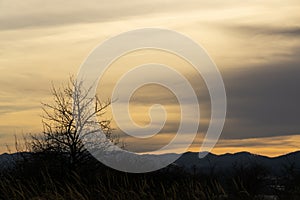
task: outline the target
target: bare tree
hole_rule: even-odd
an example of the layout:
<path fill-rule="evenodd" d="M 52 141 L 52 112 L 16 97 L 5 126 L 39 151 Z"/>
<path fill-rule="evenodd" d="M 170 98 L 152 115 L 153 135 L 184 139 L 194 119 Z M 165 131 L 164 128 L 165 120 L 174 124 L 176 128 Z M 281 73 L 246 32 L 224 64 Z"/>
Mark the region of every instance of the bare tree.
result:
<path fill-rule="evenodd" d="M 111 142 L 118 143 L 118 138 L 112 136 L 111 119 L 104 119 L 104 116 L 111 101 L 101 102 L 97 96 L 90 98 L 88 96 L 90 88 L 86 89 L 82 86 L 82 82 L 77 82 L 71 77 L 69 83 L 65 86 L 58 88 L 52 85 L 53 104 L 42 103 L 43 115 L 43 132 L 42 136 L 32 136 L 32 147 L 35 152 L 51 152 L 65 154 L 69 160 L 70 167 L 74 167 L 80 163 L 86 157 L 87 153 L 82 138 L 83 129 L 88 126 L 95 125 L 100 128 L 91 130 L 84 134 L 90 134 L 97 131 L 102 131 Z"/>

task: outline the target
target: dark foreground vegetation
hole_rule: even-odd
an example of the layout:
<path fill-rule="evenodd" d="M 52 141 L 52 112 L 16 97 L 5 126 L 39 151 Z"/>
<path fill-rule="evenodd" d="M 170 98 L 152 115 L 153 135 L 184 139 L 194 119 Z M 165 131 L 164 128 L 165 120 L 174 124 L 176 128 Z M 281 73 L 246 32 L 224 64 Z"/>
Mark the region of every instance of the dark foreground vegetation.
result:
<path fill-rule="evenodd" d="M 0 190 L 0 199 L 74 199 L 78 200 L 89 199 L 186 199 L 220 200 L 227 199 L 233 200 L 238 199 L 282 199 L 287 200 L 300 199 L 300 175 L 287 168 L 287 172 L 286 176 L 280 177 L 271 177 L 267 170 L 256 164 L 247 167 L 239 166 L 234 169 L 232 173 L 215 173 L 205 174 L 188 172 L 175 165 L 172 165 L 159 171 L 143 174 L 133 174 L 125 173 L 113 170 L 106 167 L 91 157 L 79 165 L 70 167 L 67 157 L 53 153 L 44 154 L 38 153 L 23 153 L 23 155 L 19 153 L 19 157 L 16 161 L 13 167 L 1 171 Z"/>

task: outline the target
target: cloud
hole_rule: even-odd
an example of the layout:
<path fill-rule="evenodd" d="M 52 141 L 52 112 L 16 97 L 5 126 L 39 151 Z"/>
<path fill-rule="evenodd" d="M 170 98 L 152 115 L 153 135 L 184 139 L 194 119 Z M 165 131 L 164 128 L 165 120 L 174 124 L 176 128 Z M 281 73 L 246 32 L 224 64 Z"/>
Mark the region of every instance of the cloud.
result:
<path fill-rule="evenodd" d="M 300 127 L 299 123 L 300 109 L 299 103 L 300 99 L 299 87 L 300 83 L 299 74 L 300 76 L 300 60 L 298 56 L 300 52 L 300 48 L 295 48 L 292 55 L 284 61 L 275 63 L 262 64 L 239 68 L 229 69 L 222 71 L 227 93 L 228 103 L 227 117 L 223 133 L 221 138 L 228 139 L 239 139 L 269 137 L 292 135 L 296 135 L 300 134 Z M 207 91 L 203 97 L 203 92 L 199 92 L 202 106 L 202 110 L 206 114 L 202 116 L 203 121 L 199 131 L 204 133 L 207 128 L 210 115 L 210 101 Z M 178 124 L 174 122 L 170 122 L 164 131 L 168 133 L 175 132 Z M 134 98 L 134 104 L 143 104 L 147 106 L 145 99 L 139 98 Z M 157 95 L 159 96 L 158 100 L 166 104 L 171 100 L 163 95 Z M 200 91 L 206 90 L 201 86 Z"/>
<path fill-rule="evenodd" d="M 275 147 L 273 146 L 296 147 L 298 144 L 299 143 L 295 140 L 293 140 L 300 137 L 299 135 L 297 136 L 286 136 L 266 137 L 259 138 L 243 139 L 236 139 L 220 140 L 217 145 L 217 148 L 221 148 L 232 147 L 232 148 L 237 147 Z"/>
<path fill-rule="evenodd" d="M 202 13 L 207 13 L 209 10 L 217 13 L 209 16 L 211 18 L 215 18 L 219 12 L 216 11 L 221 11 L 224 9 L 229 9 L 222 17 L 222 13 L 217 17 L 224 18 L 226 14 L 236 15 L 237 10 L 246 7 L 257 7 L 257 2 L 262 3 L 259 1 L 252 1 L 251 4 L 237 0 L 229 0 L 225 2 L 220 0 L 210 1 L 203 1 L 191 0 L 187 1 L 175 0 L 164 0 L 166 1 L 154 0 L 151 1 L 141 0 L 121 1 L 117 0 L 103 1 L 92 0 L 82 1 L 78 0 L 68 1 L 55 0 L 49 1 L 29 0 L 25 1 L 15 0 L 0 0 L 0 29 L 4 30 L 9 29 L 15 29 L 33 27 L 62 26 L 63 25 L 96 22 L 118 21 L 130 18 L 151 18 L 157 15 L 164 15 L 166 16 L 175 15 L 179 13 L 189 13 L 193 12 Z M 278 1 L 272 1 L 272 6 L 281 6 L 282 2 Z M 294 4 L 293 0 L 289 0 L 290 4 Z M 269 5 L 268 1 L 265 6 Z M 235 12 L 231 11 L 235 8 Z"/>
<path fill-rule="evenodd" d="M 39 108 L 40 107 L 28 105 L 0 105 L 0 115 L 1 115 L 14 112 L 26 111 Z"/>
<path fill-rule="evenodd" d="M 101 22 L 112 21 L 126 19 L 132 17 L 144 17 L 148 15 L 155 15 L 159 13 L 177 12 L 179 11 L 192 9 L 196 6 L 199 8 L 213 7 L 217 3 L 206 3 L 204 2 L 200 5 L 197 0 L 192 0 L 187 3 L 185 3 L 179 0 L 171 0 L 163 1 L 155 0 L 150 2 L 145 0 L 121 1 L 118 0 L 104 1 L 89 0 L 84 2 L 79 0 L 67 1 L 56 0 L 48 1 L 29 0 L 24 2 L 17 0 L 2 0 L 0 7 L 1 12 L 0 17 L 0 29 L 15 29 L 29 27 L 40 27 L 71 24 L 78 23 Z"/>
<path fill-rule="evenodd" d="M 222 137 L 224 139 L 242 139 L 272 137 L 279 136 L 296 135 L 300 135 L 299 115 L 300 117 L 300 106 L 298 106 L 300 99 L 299 87 L 300 83 L 299 74 L 300 76 L 300 60 L 298 56 L 300 53 L 300 47 L 294 47 L 289 50 L 289 54 L 284 56 L 286 58 L 280 61 L 274 60 L 273 62 L 253 64 L 245 62 L 240 64 L 241 66 L 222 70 L 223 77 L 227 93 L 228 102 L 227 117 Z M 178 104 L 175 97 L 171 93 L 166 93 L 166 89 L 160 89 L 156 87 L 150 87 L 143 89 L 133 97 L 131 103 L 136 106 L 143 107 L 138 109 L 142 115 L 138 115 L 138 119 L 145 119 L 148 109 L 154 103 L 159 103 L 170 107 L 169 111 L 174 110 Z M 195 76 L 189 79 L 197 92 L 200 104 L 201 114 L 199 132 L 206 132 L 208 126 L 210 115 L 210 99 L 206 88 L 202 80 Z M 179 117 L 174 120 L 168 121 L 163 131 L 165 133 L 174 133 L 177 131 Z M 170 113 L 173 115 L 180 115 L 180 113 Z"/>
<path fill-rule="evenodd" d="M 288 37 L 296 37 L 300 35 L 300 26 L 296 24 L 295 25 L 285 26 L 278 26 L 277 24 L 273 25 L 269 24 L 257 24 L 253 25 L 249 24 L 250 25 L 244 24 L 238 24 L 236 25 L 227 25 L 223 27 L 227 28 L 236 33 L 241 33 L 249 35 L 266 35 L 270 36 L 271 35 L 276 35 Z"/>
<path fill-rule="evenodd" d="M 299 103 L 300 99 L 299 87 L 300 83 L 299 74 L 300 76 L 300 60 L 299 58 L 300 48 L 294 50 L 292 58 L 288 61 L 277 63 L 273 63 L 252 67 L 244 68 L 240 71 L 236 70 L 228 70 L 224 75 L 225 84 L 227 89 L 228 107 L 227 119 L 223 135 L 224 138 L 248 138 L 272 136 L 282 136 L 287 135 L 300 134 L 300 127 L 299 123 L 300 109 Z"/>

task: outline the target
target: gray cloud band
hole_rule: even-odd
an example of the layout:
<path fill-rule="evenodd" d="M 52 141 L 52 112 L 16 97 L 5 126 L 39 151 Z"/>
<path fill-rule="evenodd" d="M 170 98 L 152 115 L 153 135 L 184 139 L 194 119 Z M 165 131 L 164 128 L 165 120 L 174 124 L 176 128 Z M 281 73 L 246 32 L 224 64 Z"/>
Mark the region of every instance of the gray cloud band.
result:
<path fill-rule="evenodd" d="M 111 38 L 105 41 L 92 51 L 81 67 L 77 76 L 77 80 L 82 82 L 83 88 L 89 88 L 87 98 L 92 98 L 95 96 L 98 83 L 104 73 L 116 59 L 132 51 L 144 49 L 157 49 L 166 51 L 174 54 L 189 62 L 202 77 L 206 84 L 211 98 L 211 119 L 208 130 L 200 150 L 201 152 L 205 151 L 207 153 L 200 153 L 198 157 L 203 157 L 214 147 L 218 140 L 222 131 L 226 115 L 226 93 L 222 77 L 217 67 L 210 58 L 203 48 L 189 38 L 174 31 L 162 29 L 150 28 L 145 28 L 126 32 Z M 176 143 L 184 141 L 186 151 L 192 143 L 197 133 L 200 117 L 199 103 L 196 95 L 192 87 L 186 78 L 181 74 L 175 70 L 167 66 L 154 63 L 139 66 L 125 73 L 117 83 L 114 88 L 111 100 L 118 99 L 112 102 L 113 115 L 118 127 L 131 136 L 144 138 L 152 136 L 158 133 L 162 128 L 165 122 L 165 111 L 161 105 L 153 105 L 150 110 L 151 121 L 149 125 L 145 127 L 138 127 L 130 117 L 129 108 L 129 101 L 134 91 L 146 84 L 154 83 L 164 86 L 174 93 L 178 100 L 181 110 L 181 120 L 179 128 L 175 136 L 169 144 L 153 152 L 154 153 L 164 150 L 170 151 L 175 148 Z M 105 135 L 100 131 L 89 131 L 92 129 L 98 130 L 100 127 L 85 127 L 81 134 L 85 146 L 96 159 L 110 167 L 122 171 L 137 173 L 147 172 L 160 169 L 170 164 L 180 157 L 180 154 L 176 154 L 162 156 L 148 155 L 138 155 L 128 151 L 123 150 L 107 141 Z M 165 76 L 177 77 L 179 84 L 170 83 Z M 189 123 L 192 118 L 193 124 Z"/>

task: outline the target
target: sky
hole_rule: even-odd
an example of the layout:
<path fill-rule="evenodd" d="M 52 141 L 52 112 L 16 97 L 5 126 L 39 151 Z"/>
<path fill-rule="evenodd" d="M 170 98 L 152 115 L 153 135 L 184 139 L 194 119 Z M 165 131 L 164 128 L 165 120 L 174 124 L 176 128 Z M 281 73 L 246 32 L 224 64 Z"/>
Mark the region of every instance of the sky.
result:
<path fill-rule="evenodd" d="M 300 146 L 300 106 L 298 106 L 300 99 L 299 87 L 300 83 L 300 2 L 296 0 L 281 1 L 277 0 L 256 1 L 222 0 L 205 1 L 193 0 L 182 1 L 178 0 L 157 0 L 149 1 L 143 0 L 121 1 L 114 0 L 106 1 L 89 0 L 85 1 L 37 0 L 0 0 L 0 152 L 7 152 L 7 145 L 14 151 L 14 135 L 21 137 L 26 133 L 41 133 L 41 102 L 51 102 L 50 88 L 52 82 L 57 85 L 65 83 L 69 76 L 77 73 L 82 62 L 96 46 L 105 40 L 120 33 L 140 28 L 150 27 L 171 29 L 188 36 L 201 45 L 206 50 L 221 72 L 226 89 L 228 106 L 226 122 L 220 139 L 213 152 L 218 154 L 230 152 L 248 151 L 269 156 L 274 156 L 298 150 Z M 199 133 L 189 150 L 198 151 L 206 131 L 210 116 L 210 100 L 205 84 L 188 63 L 173 55 L 155 50 L 143 50 L 126 55 L 114 62 L 98 87 L 101 98 L 108 98 L 112 87 L 123 70 L 139 64 L 155 61 L 173 66 L 187 76 L 198 96 L 201 115 Z M 161 87 L 152 85 L 138 90 L 133 98 L 131 107 L 133 119 L 140 125 L 146 125 L 149 121 L 147 110 L 154 102 L 163 104 L 169 113 L 167 122 L 160 134 L 147 140 L 127 137 L 115 128 L 130 150 L 138 152 L 148 152 L 167 143 L 177 130 L 180 117 L 178 104 L 172 93 Z M 181 152 L 180 143 L 174 152 Z"/>

